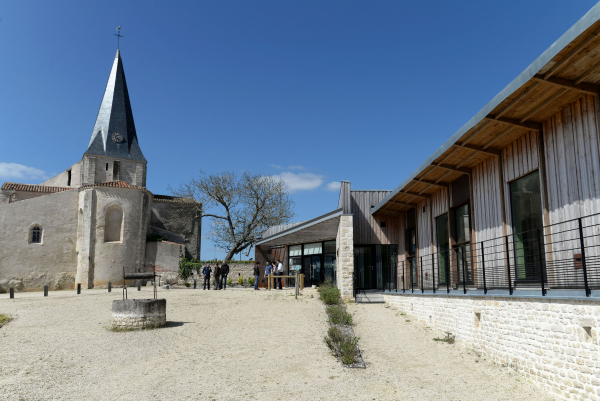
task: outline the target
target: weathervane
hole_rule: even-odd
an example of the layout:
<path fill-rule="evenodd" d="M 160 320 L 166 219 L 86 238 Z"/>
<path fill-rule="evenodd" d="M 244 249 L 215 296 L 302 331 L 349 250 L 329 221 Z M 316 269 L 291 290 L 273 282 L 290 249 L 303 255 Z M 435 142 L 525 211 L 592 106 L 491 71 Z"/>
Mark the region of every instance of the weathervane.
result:
<path fill-rule="evenodd" d="M 120 26 L 116 28 L 117 34 L 114 35 L 118 37 L 118 48 L 119 50 L 120 42 L 120 38 L 123 37 L 125 37 L 120 34 L 120 32 L 121 26 Z"/>

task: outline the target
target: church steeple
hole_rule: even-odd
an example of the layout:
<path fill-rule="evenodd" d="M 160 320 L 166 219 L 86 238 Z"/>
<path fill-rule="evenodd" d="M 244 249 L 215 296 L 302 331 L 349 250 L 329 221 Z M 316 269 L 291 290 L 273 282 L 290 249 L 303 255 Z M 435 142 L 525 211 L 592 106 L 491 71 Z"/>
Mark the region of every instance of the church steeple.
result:
<path fill-rule="evenodd" d="M 89 144 L 85 154 L 90 155 L 95 155 L 134 160 L 146 162 L 138 143 L 134 122 L 120 51 L 117 51 L 111 71 Z"/>

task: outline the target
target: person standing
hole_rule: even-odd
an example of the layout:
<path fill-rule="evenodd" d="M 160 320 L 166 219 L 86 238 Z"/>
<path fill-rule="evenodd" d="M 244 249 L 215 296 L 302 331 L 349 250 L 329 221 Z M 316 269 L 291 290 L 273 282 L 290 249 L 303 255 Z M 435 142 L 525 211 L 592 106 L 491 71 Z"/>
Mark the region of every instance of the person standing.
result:
<path fill-rule="evenodd" d="M 279 276 L 283 276 L 283 266 L 280 260 L 277 260 L 277 273 L 275 273 Z M 278 281 L 279 289 L 280 290 L 282 290 L 282 278 L 280 277 L 276 280 Z"/>
<path fill-rule="evenodd" d="M 269 287 L 269 278 L 273 271 L 273 267 L 271 263 L 267 261 L 266 264 L 265 272 L 265 276 L 267 280 L 267 290 Z"/>
<path fill-rule="evenodd" d="M 253 273 L 254 275 L 255 280 L 254 283 L 254 290 L 258 290 L 258 284 L 260 273 L 260 269 L 258 260 L 257 262 L 256 260 Z"/>
<path fill-rule="evenodd" d="M 208 286 L 208 290 L 210 290 L 210 277 L 212 270 L 209 263 L 203 268 L 202 272 L 204 276 L 203 286 L 203 290 L 206 290 Z"/>
<path fill-rule="evenodd" d="M 215 264 L 214 273 L 214 278 L 215 288 L 213 289 L 217 290 L 220 289 L 220 283 L 221 269 L 218 264 L 218 263 Z"/>
<path fill-rule="evenodd" d="M 229 272 L 229 265 L 225 262 L 227 261 L 223 261 L 223 263 L 221 267 L 221 288 L 226 289 L 227 280 L 227 276 Z"/>

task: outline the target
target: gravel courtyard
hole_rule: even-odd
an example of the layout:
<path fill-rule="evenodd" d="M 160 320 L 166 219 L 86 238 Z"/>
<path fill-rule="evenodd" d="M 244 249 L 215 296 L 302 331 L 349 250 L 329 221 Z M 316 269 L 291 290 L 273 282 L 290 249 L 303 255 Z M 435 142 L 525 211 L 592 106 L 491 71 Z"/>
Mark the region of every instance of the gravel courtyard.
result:
<path fill-rule="evenodd" d="M 457 344 L 451 345 L 433 341 L 437 335 L 423 325 L 412 322 L 395 311 L 382 305 L 350 305 L 367 369 L 344 369 L 330 353 L 323 340 L 327 327 L 324 309 L 315 290 L 305 290 L 301 299 L 295 301 L 291 291 L 255 291 L 248 289 L 229 289 L 225 291 L 209 291 L 185 289 L 159 290 L 159 296 L 167 299 L 167 327 L 139 332 L 109 332 L 111 301 L 121 297 L 121 291 L 115 288 L 112 293 L 102 290 L 88 290 L 79 295 L 73 291 L 51 292 L 47 299 L 40 293 L 18 293 L 13 301 L 5 294 L 0 294 L 0 311 L 17 317 L 0 330 L 0 399 L 5 400 L 289 400 L 537 400 L 552 399 L 520 376 L 484 360 Z M 151 298 L 151 288 L 143 288 L 142 293 L 130 288 L 130 298 Z"/>

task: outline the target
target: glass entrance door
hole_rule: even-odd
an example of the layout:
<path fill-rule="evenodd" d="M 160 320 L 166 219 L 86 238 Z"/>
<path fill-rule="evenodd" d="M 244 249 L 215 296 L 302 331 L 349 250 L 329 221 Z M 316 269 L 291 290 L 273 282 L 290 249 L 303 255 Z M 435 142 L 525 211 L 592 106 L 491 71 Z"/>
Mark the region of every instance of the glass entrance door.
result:
<path fill-rule="evenodd" d="M 373 276 L 372 246 L 354 246 L 355 276 L 357 289 L 374 289 L 372 280 Z"/>

